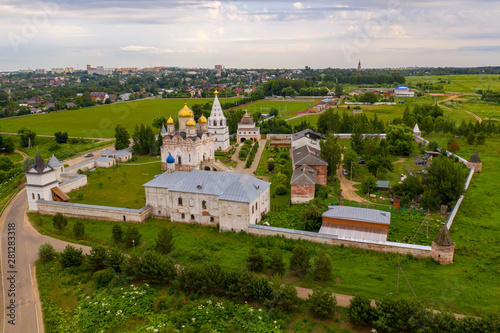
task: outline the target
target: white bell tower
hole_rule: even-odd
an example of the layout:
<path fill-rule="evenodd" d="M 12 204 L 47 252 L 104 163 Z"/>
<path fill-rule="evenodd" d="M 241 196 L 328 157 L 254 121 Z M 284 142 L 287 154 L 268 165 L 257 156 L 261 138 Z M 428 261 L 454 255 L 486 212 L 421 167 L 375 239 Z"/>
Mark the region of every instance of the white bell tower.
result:
<path fill-rule="evenodd" d="M 58 186 L 58 183 L 56 179 L 56 170 L 43 161 L 38 151 L 34 163 L 26 173 L 27 184 L 26 187 L 26 191 L 28 198 L 29 206 L 29 210 L 34 211 L 38 210 L 37 201 L 40 200 L 53 201 L 52 193 L 51 189 Z"/>
<path fill-rule="evenodd" d="M 215 91 L 215 97 L 210 116 L 208 119 L 208 132 L 213 134 L 214 140 L 214 151 L 221 150 L 226 150 L 230 147 L 229 134 L 229 130 L 227 125 L 227 121 L 224 115 L 219 101 L 217 96 L 219 92 Z"/>

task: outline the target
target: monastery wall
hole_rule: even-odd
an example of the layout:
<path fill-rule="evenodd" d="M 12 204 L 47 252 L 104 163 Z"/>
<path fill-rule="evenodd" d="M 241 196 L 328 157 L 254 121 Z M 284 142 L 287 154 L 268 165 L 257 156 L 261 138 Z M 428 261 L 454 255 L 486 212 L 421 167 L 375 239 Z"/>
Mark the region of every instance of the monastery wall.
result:
<path fill-rule="evenodd" d="M 61 202 L 38 200 L 37 203 L 39 213 L 45 215 L 54 215 L 58 212 L 67 217 L 92 219 L 142 223 L 150 216 L 151 211 L 151 207 L 148 205 L 140 209 L 132 209 L 112 207 L 80 204 Z"/>

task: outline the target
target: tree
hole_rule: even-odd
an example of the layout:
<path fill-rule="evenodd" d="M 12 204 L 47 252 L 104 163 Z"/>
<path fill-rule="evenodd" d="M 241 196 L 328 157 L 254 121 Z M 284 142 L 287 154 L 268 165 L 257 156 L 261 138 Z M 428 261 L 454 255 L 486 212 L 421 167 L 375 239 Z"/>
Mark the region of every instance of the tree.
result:
<path fill-rule="evenodd" d="M 348 308 L 348 314 L 350 322 L 356 325 L 366 326 L 371 324 L 371 323 L 375 318 L 375 309 L 371 305 L 371 301 L 368 297 L 364 296 L 357 295 L 350 300 L 350 304 Z"/>
<path fill-rule="evenodd" d="M 68 139 L 68 133 L 66 132 L 57 132 L 53 135 L 55 136 L 55 140 L 58 144 L 62 144 L 67 143 Z"/>
<path fill-rule="evenodd" d="M 164 125 L 166 125 L 167 119 L 163 116 L 157 116 L 159 117 L 155 117 L 152 122 L 152 126 L 159 129 Z"/>
<path fill-rule="evenodd" d="M 75 236 L 77 239 L 81 239 L 84 235 L 84 224 L 82 221 L 78 220 L 79 221 L 76 221 L 73 227 L 73 231 Z"/>
<path fill-rule="evenodd" d="M 115 145 L 115 149 L 117 150 L 121 150 L 129 147 L 130 145 L 130 136 L 128 132 L 124 126 L 120 124 L 117 124 L 115 128 L 115 138 L 116 140 Z"/>
<path fill-rule="evenodd" d="M 292 313 L 298 310 L 301 301 L 297 294 L 297 290 L 294 285 L 288 283 L 284 284 L 279 281 L 274 281 L 272 285 L 272 289 L 271 298 L 265 301 L 264 304 L 268 307 L 276 310 L 277 312 Z"/>
<path fill-rule="evenodd" d="M 300 218 L 305 224 L 305 231 L 317 231 L 320 229 L 322 222 L 322 214 L 327 210 L 327 206 L 322 198 L 316 198 L 311 201 L 301 213 Z"/>
<path fill-rule="evenodd" d="M 129 225 L 127 229 L 124 234 L 123 241 L 127 247 L 130 247 L 139 246 L 142 235 L 141 235 L 137 226 L 135 225 Z"/>
<path fill-rule="evenodd" d="M 37 136 L 35 132 L 25 128 L 21 128 L 18 132 L 20 138 L 20 142 L 22 147 L 34 146 L 36 142 L 36 136 Z"/>
<path fill-rule="evenodd" d="M 92 271 L 97 271 L 102 270 L 106 268 L 107 253 L 106 249 L 103 246 L 100 245 L 92 247 L 90 253 L 88 257 L 88 262 L 89 266 Z"/>
<path fill-rule="evenodd" d="M 23 172 L 29 171 L 27 170 L 35 163 L 35 159 L 34 157 L 30 157 L 28 156 L 23 160 L 22 167 Z"/>
<path fill-rule="evenodd" d="M 271 270 L 272 274 L 277 274 L 281 276 L 285 273 L 285 264 L 283 258 L 283 254 L 281 250 L 279 248 L 275 247 L 271 253 L 269 269 Z"/>
<path fill-rule="evenodd" d="M 409 155 L 413 149 L 413 137 L 412 130 L 409 126 L 401 125 L 389 125 L 387 132 L 387 138 L 388 146 L 389 150 L 396 154 Z"/>
<path fill-rule="evenodd" d="M 476 143 L 478 144 L 476 145 L 484 145 L 486 140 L 486 135 L 482 132 L 480 132 L 477 137 Z"/>
<path fill-rule="evenodd" d="M 0 156 L 0 170 L 5 171 L 7 171 L 6 172 L 15 167 L 15 165 L 12 161 L 11 159 L 6 156 Z"/>
<path fill-rule="evenodd" d="M 338 138 L 331 133 L 327 133 L 326 140 L 321 140 L 320 143 L 321 152 L 321 156 L 328 164 L 328 171 L 330 175 L 334 175 L 341 162 L 342 156 L 342 148 L 338 142 Z"/>
<path fill-rule="evenodd" d="M 447 147 L 450 152 L 454 153 L 460 149 L 460 145 L 459 144 L 457 140 L 456 142 L 456 139 L 452 137 L 448 142 L 447 145 Z"/>
<path fill-rule="evenodd" d="M 290 260 L 290 268 L 294 273 L 300 277 L 304 277 L 308 274 L 310 267 L 309 261 L 310 257 L 308 251 L 300 244 L 293 249 L 292 256 Z"/>
<path fill-rule="evenodd" d="M 82 105 L 83 107 L 87 107 L 94 106 L 95 104 L 95 103 L 92 99 L 89 91 L 85 91 L 82 96 Z"/>
<path fill-rule="evenodd" d="M 67 218 L 65 217 L 60 213 L 56 213 L 53 217 L 53 227 L 59 231 L 60 233 L 63 229 L 67 224 Z"/>
<path fill-rule="evenodd" d="M 318 281 L 329 281 L 331 278 L 331 260 L 327 253 L 323 249 L 316 257 L 314 261 L 313 272 L 312 270 L 313 276 L 313 278 Z"/>
<path fill-rule="evenodd" d="M 290 86 L 285 88 L 281 91 L 282 96 L 287 96 L 294 97 L 296 96 L 296 92 L 293 87 Z"/>
<path fill-rule="evenodd" d="M 339 98 L 344 94 L 343 88 L 342 85 L 338 84 L 335 87 L 335 96 Z"/>
<path fill-rule="evenodd" d="M 71 245 L 67 245 L 63 252 L 61 254 L 60 261 L 63 267 L 63 268 L 80 266 L 83 260 L 82 252 L 83 252 L 81 248 L 77 249 Z"/>
<path fill-rule="evenodd" d="M 264 266 L 264 258 L 260 251 L 256 247 L 252 247 L 249 252 L 246 258 L 247 266 L 248 269 L 253 272 L 259 272 L 263 270 Z"/>
<path fill-rule="evenodd" d="M 359 167 L 358 160 L 359 162 L 358 155 L 354 150 L 350 149 L 344 151 L 343 160 L 343 168 L 349 172 L 353 176 L 355 175 Z"/>
<path fill-rule="evenodd" d="M 371 175 L 362 179 L 361 184 L 363 191 L 365 194 L 369 192 L 371 193 L 375 192 L 375 191 L 377 187 L 376 185 L 377 181 L 375 177 Z"/>
<path fill-rule="evenodd" d="M 115 243 L 119 243 L 122 241 L 123 231 L 121 225 L 117 224 L 114 224 L 112 230 L 112 237 Z"/>
<path fill-rule="evenodd" d="M 313 289 L 312 295 L 309 295 L 307 302 L 309 308 L 316 317 L 323 318 L 327 318 L 333 315 L 337 302 L 336 298 L 333 294 L 333 291 L 329 288 L 324 288 L 318 287 Z"/>
<path fill-rule="evenodd" d="M 134 152 L 140 155 L 156 155 L 158 151 L 158 148 L 154 133 L 153 132 L 151 127 L 141 124 L 136 126 L 135 130 L 132 136 L 133 140 L 133 148 Z"/>
<path fill-rule="evenodd" d="M 0 151 L 8 153 L 10 153 L 14 152 L 15 148 L 15 146 L 14 141 L 12 137 L 4 137 L 0 135 Z"/>
<path fill-rule="evenodd" d="M 451 206 L 464 191 L 464 184 L 467 177 L 467 172 L 463 164 L 459 162 L 456 162 L 445 156 L 440 156 L 433 159 L 433 164 L 426 170 L 428 171 L 423 182 L 427 189 L 423 192 L 426 199 L 423 204 L 424 208 L 433 209 L 438 209 L 441 204 Z"/>
<path fill-rule="evenodd" d="M 42 262 L 46 262 L 51 260 L 55 258 L 56 254 L 54 249 L 52 245 L 49 243 L 48 242 L 41 244 L 39 248 L 38 255 L 39 257 Z"/>
<path fill-rule="evenodd" d="M 109 250 L 105 259 L 104 264 L 107 267 L 113 268 L 116 272 L 121 272 L 121 264 L 122 264 L 124 260 L 124 256 L 119 250 L 115 249 L 110 249 L 112 250 Z"/>
<path fill-rule="evenodd" d="M 166 227 L 162 227 L 162 228 L 158 234 L 156 240 L 156 250 L 162 254 L 166 254 L 170 253 L 173 248 L 174 245 L 173 234 L 171 229 L 167 229 Z"/>

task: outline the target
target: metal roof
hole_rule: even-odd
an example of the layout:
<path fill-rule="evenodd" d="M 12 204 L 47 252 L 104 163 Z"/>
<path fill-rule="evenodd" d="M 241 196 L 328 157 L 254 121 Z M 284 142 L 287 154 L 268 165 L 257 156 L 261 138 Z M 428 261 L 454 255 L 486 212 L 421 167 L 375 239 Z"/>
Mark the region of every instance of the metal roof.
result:
<path fill-rule="evenodd" d="M 335 235 L 341 237 L 362 239 L 376 241 L 386 241 L 388 236 L 388 230 L 379 228 L 370 227 L 354 226 L 337 223 L 324 222 L 320 228 L 319 233 L 322 234 Z"/>
<path fill-rule="evenodd" d="M 190 172 L 177 171 L 172 173 L 166 172 L 156 177 L 152 180 L 142 186 L 149 187 L 166 188 L 170 191 L 174 192 L 195 193 L 218 196 L 220 200 L 243 202 L 252 202 L 270 186 L 270 183 L 245 174 L 208 171 L 202 170 L 194 170 Z"/>
<path fill-rule="evenodd" d="M 297 140 L 303 137 L 307 137 L 315 140 L 323 138 L 322 139 L 326 138 L 326 136 L 321 133 L 315 131 L 310 129 L 306 129 L 293 134 L 292 135 L 292 140 Z"/>
<path fill-rule="evenodd" d="M 56 167 L 63 166 L 63 163 L 60 162 L 55 155 L 52 155 L 51 159 L 49 160 L 48 165 L 52 167 Z"/>
<path fill-rule="evenodd" d="M 130 154 L 131 156 L 132 152 L 128 150 L 121 150 L 116 152 L 115 151 L 114 156 L 125 156 Z"/>
<path fill-rule="evenodd" d="M 386 181 L 380 180 L 376 182 L 376 187 L 379 188 L 388 188 L 389 186 L 389 181 Z"/>
<path fill-rule="evenodd" d="M 311 166 L 316 166 L 318 165 L 323 166 L 329 164 L 320 157 L 320 151 L 311 147 L 307 145 L 303 146 L 292 151 L 294 165 L 302 165 L 307 164 Z"/>
<path fill-rule="evenodd" d="M 113 150 L 112 152 L 109 148 L 104 151 L 102 151 L 104 152 L 100 155 L 104 157 L 113 155 L 114 154 Z"/>
<path fill-rule="evenodd" d="M 315 185 L 318 171 L 314 169 L 307 165 L 303 165 L 295 169 L 292 175 L 290 183 L 293 185 Z"/>
<path fill-rule="evenodd" d="M 114 161 L 114 158 L 108 157 L 101 157 L 94 160 L 97 162 L 105 162 Z"/>
<path fill-rule="evenodd" d="M 342 206 L 329 206 L 327 211 L 321 215 L 324 217 L 326 217 L 360 221 L 379 224 L 390 225 L 390 219 L 392 213 L 373 209 L 352 207 Z"/>

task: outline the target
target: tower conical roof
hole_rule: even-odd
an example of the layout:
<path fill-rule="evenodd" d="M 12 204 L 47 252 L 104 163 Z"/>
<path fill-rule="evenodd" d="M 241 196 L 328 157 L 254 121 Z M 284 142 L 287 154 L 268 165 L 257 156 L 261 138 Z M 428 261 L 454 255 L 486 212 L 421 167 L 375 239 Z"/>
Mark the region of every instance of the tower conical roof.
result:
<path fill-rule="evenodd" d="M 167 131 L 164 125 L 162 123 L 162 126 L 160 134 L 162 135 L 166 135 L 167 133 Z"/>
<path fill-rule="evenodd" d="M 63 163 L 59 161 L 55 155 L 52 155 L 51 159 L 49 160 L 48 165 L 52 167 L 59 167 L 59 166 L 63 165 Z"/>
<path fill-rule="evenodd" d="M 449 231 L 445 223 L 441 229 L 439 233 L 434 241 L 437 245 L 442 246 L 452 246 L 453 244 Z"/>
<path fill-rule="evenodd" d="M 51 171 L 53 171 L 53 168 L 44 162 L 38 151 L 37 151 L 35 159 L 35 163 L 31 166 L 29 170 L 31 170 L 33 167 L 38 174 L 43 174 L 46 168 L 48 167 L 50 169 L 46 172 Z"/>
<path fill-rule="evenodd" d="M 478 152 L 476 149 L 475 151 L 471 157 L 468 161 L 468 162 L 473 163 L 482 163 L 482 162 L 479 157 Z"/>
<path fill-rule="evenodd" d="M 420 131 L 418 124 L 416 123 L 413 129 L 414 134 L 415 133 L 419 133 Z"/>

